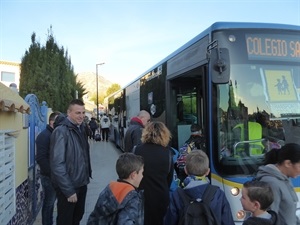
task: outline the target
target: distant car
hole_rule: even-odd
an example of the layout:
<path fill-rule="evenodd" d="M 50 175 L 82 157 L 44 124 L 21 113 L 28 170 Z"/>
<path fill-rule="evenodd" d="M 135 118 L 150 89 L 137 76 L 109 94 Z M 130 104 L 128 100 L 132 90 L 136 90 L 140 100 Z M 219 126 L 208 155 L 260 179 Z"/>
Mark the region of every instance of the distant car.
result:
<path fill-rule="evenodd" d="M 197 122 L 197 117 L 192 114 L 184 114 L 183 117 L 184 121 L 188 124 L 196 124 Z"/>

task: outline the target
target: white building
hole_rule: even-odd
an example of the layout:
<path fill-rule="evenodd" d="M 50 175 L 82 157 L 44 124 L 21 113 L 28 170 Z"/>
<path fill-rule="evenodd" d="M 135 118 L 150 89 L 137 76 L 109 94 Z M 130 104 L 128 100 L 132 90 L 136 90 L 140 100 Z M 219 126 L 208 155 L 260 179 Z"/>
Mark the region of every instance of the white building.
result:
<path fill-rule="evenodd" d="M 20 75 L 20 66 L 21 64 L 17 62 L 5 61 L 1 61 L 0 59 L 0 82 L 7 86 L 8 87 L 10 87 L 11 84 L 16 84 L 17 91 L 18 89 L 19 91 Z"/>

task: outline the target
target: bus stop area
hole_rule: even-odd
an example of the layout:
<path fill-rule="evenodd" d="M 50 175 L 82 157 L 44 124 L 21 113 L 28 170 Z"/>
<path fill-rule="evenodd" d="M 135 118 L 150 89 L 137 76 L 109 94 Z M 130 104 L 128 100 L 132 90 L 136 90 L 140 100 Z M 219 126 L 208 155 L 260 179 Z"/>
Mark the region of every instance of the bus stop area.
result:
<path fill-rule="evenodd" d="M 92 170 L 92 178 L 88 187 L 87 195 L 86 200 L 85 213 L 81 221 L 80 225 L 86 225 L 88 218 L 94 207 L 100 193 L 110 181 L 117 179 L 117 175 L 115 169 L 115 164 L 118 157 L 122 152 L 115 147 L 114 143 L 110 142 L 102 142 L 104 141 L 96 142 L 90 139 L 90 151 Z M 40 211 L 33 225 L 42 225 L 42 219 L 41 214 L 42 208 Z M 53 224 L 56 225 L 56 218 L 57 212 L 55 206 L 54 213 L 54 219 Z"/>

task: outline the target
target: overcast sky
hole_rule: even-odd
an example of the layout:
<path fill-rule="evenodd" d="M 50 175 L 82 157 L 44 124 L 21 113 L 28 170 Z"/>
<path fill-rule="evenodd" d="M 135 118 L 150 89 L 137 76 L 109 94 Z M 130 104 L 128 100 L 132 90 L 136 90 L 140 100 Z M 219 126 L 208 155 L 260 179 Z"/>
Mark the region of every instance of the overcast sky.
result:
<path fill-rule="evenodd" d="M 85 72 L 96 72 L 96 63 L 106 63 L 98 67 L 100 75 L 123 86 L 139 76 L 148 69 L 187 42 L 213 23 L 219 21 L 248 22 L 264 22 L 300 25 L 300 0 L 182 0 L 178 1 L 164 0 L 105 0 L 0 0 L 0 60 L 19 62 L 31 43 L 31 36 L 34 31 L 38 41 L 44 46 L 50 25 L 57 43 L 67 49 L 76 73 Z"/>

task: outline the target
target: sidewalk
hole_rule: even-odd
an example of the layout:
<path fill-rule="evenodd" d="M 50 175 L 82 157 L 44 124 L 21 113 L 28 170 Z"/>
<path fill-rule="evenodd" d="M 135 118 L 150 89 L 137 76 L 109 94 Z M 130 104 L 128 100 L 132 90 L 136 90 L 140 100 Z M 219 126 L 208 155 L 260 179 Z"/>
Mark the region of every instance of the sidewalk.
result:
<path fill-rule="evenodd" d="M 91 154 L 92 174 L 93 178 L 88 186 L 86 201 L 85 213 L 81 221 L 80 225 L 86 225 L 89 216 L 92 211 L 93 210 L 99 194 L 110 181 L 117 179 L 117 175 L 115 171 L 115 164 L 118 157 L 122 152 L 116 148 L 114 144 L 110 142 L 98 142 L 90 141 Z M 42 225 L 41 209 L 33 225 Z M 54 213 L 54 221 L 53 225 L 57 224 L 56 223 L 56 207 Z"/>

